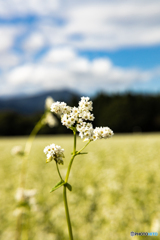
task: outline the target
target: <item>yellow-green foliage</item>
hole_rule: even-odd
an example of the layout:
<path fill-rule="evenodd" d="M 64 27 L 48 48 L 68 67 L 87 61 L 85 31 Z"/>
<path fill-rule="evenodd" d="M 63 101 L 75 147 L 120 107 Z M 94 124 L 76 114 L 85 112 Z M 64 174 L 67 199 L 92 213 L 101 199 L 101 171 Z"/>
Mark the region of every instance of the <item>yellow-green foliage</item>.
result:
<path fill-rule="evenodd" d="M 77 156 L 74 160 L 69 181 L 72 186 L 72 192 L 68 192 L 68 201 L 75 240 L 120 240 L 130 239 L 130 231 L 145 232 L 150 232 L 152 231 L 160 233 L 160 134 L 151 135 L 147 134 L 145 135 L 116 135 L 111 139 L 95 141 L 88 146 L 85 150 L 89 154 Z M 72 136 L 50 136 L 48 137 L 38 137 L 33 144 L 28 163 L 27 184 L 26 189 L 36 188 L 37 192 L 36 199 L 38 208 L 36 212 L 31 212 L 28 224 L 30 240 L 68 240 L 68 233 L 61 188 L 52 193 L 49 192 L 59 180 L 54 160 L 50 163 L 46 164 L 43 150 L 45 146 L 54 143 L 59 145 L 65 149 L 65 154 L 64 165 L 59 167 L 64 178 L 71 155 L 73 140 Z M 7 240 L 14 239 L 16 224 L 16 217 L 12 215 L 17 203 L 14 198 L 16 190 L 19 185 L 19 177 L 21 161 L 21 157 L 12 157 L 10 152 L 13 146 L 18 145 L 25 146 L 26 138 L 1 138 L 0 141 L 0 207 L 0 240 Z M 85 144 L 78 138 L 77 150 Z M 145 238 L 140 236 L 134 238 L 135 240 Z M 148 240 L 154 237 L 146 237 Z M 160 239 L 158 235 L 155 239 Z"/>

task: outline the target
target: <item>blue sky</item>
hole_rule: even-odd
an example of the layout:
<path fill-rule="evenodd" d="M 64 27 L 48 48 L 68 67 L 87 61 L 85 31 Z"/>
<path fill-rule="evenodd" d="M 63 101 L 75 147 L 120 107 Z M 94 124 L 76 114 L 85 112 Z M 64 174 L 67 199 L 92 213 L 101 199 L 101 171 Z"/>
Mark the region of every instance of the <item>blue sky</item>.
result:
<path fill-rule="evenodd" d="M 91 1 L 87 0 L 79 0 L 75 1 L 71 0 L 45 0 L 30 0 L 26 1 L 18 0 L 0 0 L 0 90 L 0 96 L 34 94 L 43 91 L 67 88 L 91 95 L 101 91 L 112 93 L 116 92 L 121 93 L 128 91 L 147 93 L 160 93 L 160 0 L 132 0 L 128 1 L 124 0 L 95 0 Z"/>
<path fill-rule="evenodd" d="M 104 58 L 106 57 L 111 59 L 111 60 L 114 64 L 125 68 L 130 67 L 138 67 L 145 70 L 146 69 L 151 69 L 160 65 L 160 45 L 155 45 L 157 46 L 138 47 L 124 48 L 116 50 L 109 51 L 103 50 L 105 51 L 93 51 L 95 50 L 89 51 L 80 51 L 79 54 L 86 57 L 91 60 L 101 57 Z"/>

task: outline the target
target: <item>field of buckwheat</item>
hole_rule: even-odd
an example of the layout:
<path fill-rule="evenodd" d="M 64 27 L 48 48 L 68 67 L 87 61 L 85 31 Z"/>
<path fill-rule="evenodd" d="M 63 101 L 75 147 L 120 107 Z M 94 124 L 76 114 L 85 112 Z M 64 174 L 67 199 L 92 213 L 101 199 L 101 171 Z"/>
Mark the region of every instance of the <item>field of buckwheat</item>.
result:
<path fill-rule="evenodd" d="M 68 195 L 68 200 L 74 237 L 77 240 L 104 240 L 108 239 L 113 240 L 120 239 L 118 240 L 130 239 L 130 232 L 158 232 L 159 234 L 156 239 L 160 238 L 160 134 L 119 135 L 115 133 L 113 139 L 97 141 L 86 147 L 88 154 L 79 156 L 75 159 L 68 182 L 72 185 L 72 191 Z M 62 192 L 61 188 L 52 193 L 49 192 L 59 180 L 57 175 L 55 160 L 46 165 L 46 157 L 43 151 L 45 146 L 54 143 L 60 145 L 65 151 L 64 165 L 60 165 L 61 175 L 65 176 L 70 158 L 73 144 L 73 140 L 72 136 L 47 136 L 36 138 L 32 146 L 31 153 L 27 162 L 27 170 L 26 185 L 27 189 L 35 189 L 34 202 L 34 207 L 30 209 L 29 215 L 23 225 L 23 229 L 24 239 L 33 240 L 68 240 L 68 232 L 65 214 Z M 5 240 L 16 239 L 15 234 L 16 224 L 17 226 L 16 213 L 17 203 L 15 197 L 20 180 L 21 156 L 11 156 L 11 149 L 16 145 L 20 145 L 24 147 L 27 138 L 23 137 L 15 138 L 0 138 L 0 153 L 1 151 L 0 163 L 0 239 Z M 78 137 L 77 148 L 80 149 L 85 144 Z M 134 239 L 141 239 L 141 236 L 137 237 L 135 235 Z M 153 239 L 153 237 L 147 237 L 147 239 Z"/>

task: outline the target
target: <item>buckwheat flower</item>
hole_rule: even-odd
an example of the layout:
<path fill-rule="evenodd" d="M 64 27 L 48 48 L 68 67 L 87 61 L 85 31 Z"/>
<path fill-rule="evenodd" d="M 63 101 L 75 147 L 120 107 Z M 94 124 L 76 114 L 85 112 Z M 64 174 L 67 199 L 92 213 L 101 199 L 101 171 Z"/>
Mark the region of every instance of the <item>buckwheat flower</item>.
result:
<path fill-rule="evenodd" d="M 91 129 L 86 129 L 83 134 L 86 139 L 90 139 L 92 135 L 92 133 L 93 133 Z"/>
<path fill-rule="evenodd" d="M 72 113 L 76 115 L 78 115 L 79 111 L 80 110 L 76 107 L 73 107 L 72 109 Z"/>
<path fill-rule="evenodd" d="M 93 113 L 92 115 L 90 112 L 84 111 L 78 115 L 82 118 L 82 119 L 87 120 L 93 121 L 94 119 Z"/>
<path fill-rule="evenodd" d="M 91 121 L 93 121 L 95 118 L 93 114 L 89 114 L 88 116 L 88 120 Z"/>
<path fill-rule="evenodd" d="M 83 123 L 83 121 L 80 117 L 77 122 L 78 124 L 82 125 Z"/>
<path fill-rule="evenodd" d="M 84 137 L 83 135 L 84 141 L 86 141 L 92 139 L 93 135 L 93 128 L 86 128 L 86 130 L 84 132 Z"/>
<path fill-rule="evenodd" d="M 66 106 L 63 107 L 63 114 L 70 114 L 72 109 L 71 107 L 66 105 Z"/>
<path fill-rule="evenodd" d="M 63 102 L 57 102 L 59 101 L 55 102 L 51 105 L 51 112 L 53 112 L 61 116 L 61 115 L 65 113 L 66 110 L 67 112 L 68 107 L 67 109 L 67 104 Z"/>
<path fill-rule="evenodd" d="M 82 119 L 87 120 L 88 120 L 88 112 L 86 111 L 82 111 L 79 115 Z"/>
<path fill-rule="evenodd" d="M 81 132 L 83 127 L 82 124 L 77 124 L 76 128 L 78 132 Z"/>
<path fill-rule="evenodd" d="M 51 152 L 51 146 L 50 144 L 48 147 L 47 145 L 44 149 L 44 153 L 47 154 Z M 52 150 L 54 150 L 54 146 L 53 149 Z"/>
<path fill-rule="evenodd" d="M 45 103 L 45 107 L 47 110 L 51 110 L 50 109 L 51 106 L 54 102 L 53 98 L 49 96 L 49 97 L 46 98 Z"/>
<path fill-rule="evenodd" d="M 69 127 L 70 129 L 71 125 L 72 127 L 75 122 L 74 118 L 68 118 L 66 122 L 66 125 L 65 125 L 68 129 Z"/>
<path fill-rule="evenodd" d="M 77 117 L 71 114 L 70 119 L 70 120 L 72 124 L 73 126 L 75 122 L 77 118 L 75 118 Z"/>
<path fill-rule="evenodd" d="M 46 161 L 47 163 L 53 160 L 54 160 L 59 164 L 63 164 L 63 159 L 61 158 L 64 158 L 64 148 L 63 150 L 60 146 L 53 144 L 50 145 L 45 147 L 44 149 L 44 153 L 45 153 L 47 157 Z"/>
<path fill-rule="evenodd" d="M 92 140 L 94 141 L 97 140 L 97 139 L 96 135 L 93 135 L 91 139 Z"/>
<path fill-rule="evenodd" d="M 99 139 L 103 138 L 104 131 L 102 127 L 96 127 L 94 130 L 94 135 L 95 135 L 97 139 Z"/>
<path fill-rule="evenodd" d="M 91 100 L 90 102 L 88 97 L 82 97 L 80 102 L 79 103 L 79 110 L 80 112 L 85 111 L 92 111 L 93 107 L 92 106 L 92 102 Z"/>
<path fill-rule="evenodd" d="M 73 121 L 73 118 L 75 122 L 76 121 L 77 122 L 79 118 L 79 117 L 78 113 L 75 113 L 71 112 L 70 116 Z"/>
<path fill-rule="evenodd" d="M 90 98 L 88 97 L 81 97 L 81 102 L 86 102 L 90 100 Z"/>
<path fill-rule="evenodd" d="M 61 120 L 62 124 L 66 126 L 68 128 L 70 128 L 75 122 L 75 121 L 74 117 L 70 117 L 70 115 L 64 114 Z"/>
<path fill-rule="evenodd" d="M 112 137 L 114 134 L 112 130 L 108 127 L 104 127 L 104 130 L 103 137 L 106 138 Z"/>
<path fill-rule="evenodd" d="M 101 139 L 104 138 L 105 139 L 113 136 L 114 133 L 113 132 L 109 127 L 96 127 L 93 132 L 93 140 Z"/>
<path fill-rule="evenodd" d="M 82 122 L 84 123 L 80 124 L 77 124 L 77 131 L 79 131 L 79 135 L 82 139 L 85 138 L 85 140 L 88 140 L 92 138 L 93 134 L 93 127 L 91 123 Z"/>
<path fill-rule="evenodd" d="M 82 131 L 78 133 L 80 134 L 79 135 L 81 138 L 82 140 L 84 137 L 84 135 Z"/>
<path fill-rule="evenodd" d="M 72 109 L 70 115 L 70 117 L 75 119 L 76 122 L 78 122 L 79 118 L 79 113 L 77 109 Z"/>
<path fill-rule="evenodd" d="M 11 154 L 14 155 L 21 155 L 21 157 L 24 153 L 23 149 L 22 151 L 22 146 L 14 146 L 11 151 Z"/>
<path fill-rule="evenodd" d="M 66 125 L 66 123 L 69 117 L 67 114 L 64 114 L 61 119 L 62 124 L 65 125 Z"/>

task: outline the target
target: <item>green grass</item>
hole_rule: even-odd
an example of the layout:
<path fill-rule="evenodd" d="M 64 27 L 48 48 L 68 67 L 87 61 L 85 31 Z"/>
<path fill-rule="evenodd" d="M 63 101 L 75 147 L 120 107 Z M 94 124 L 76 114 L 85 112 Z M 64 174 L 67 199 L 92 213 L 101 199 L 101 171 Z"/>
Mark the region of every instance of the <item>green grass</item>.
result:
<path fill-rule="evenodd" d="M 144 135 L 116 135 L 111 139 L 95 141 L 86 148 L 88 155 L 82 155 L 76 157 L 73 164 L 69 181 L 73 188 L 72 192 L 68 192 L 68 201 L 75 240 L 121 240 L 130 239 L 130 231 L 145 232 L 150 232 L 152 231 L 160 233 L 160 134 L 146 134 Z M 59 167 L 64 178 L 71 155 L 73 140 L 71 136 L 52 136 L 47 137 L 38 137 L 34 142 L 28 162 L 27 184 L 27 188 L 37 188 L 37 193 L 36 198 L 38 210 L 30 213 L 29 228 L 29 240 L 68 240 L 68 233 L 63 203 L 62 188 L 52 193 L 49 192 L 59 180 L 54 161 L 46 165 L 43 150 L 46 145 L 53 143 L 60 145 L 65 149 L 65 154 L 64 165 Z M 21 162 L 20 157 L 12 157 L 10 152 L 13 146 L 18 145 L 24 146 L 27 138 L 0 138 L 0 153 L 1 151 L 0 163 L 0 240 L 7 240 L 14 239 L 16 224 L 16 217 L 12 215 L 17 203 L 14 198 L 16 190 L 19 185 L 19 177 Z M 78 150 L 85 144 L 78 138 Z M 145 238 L 144 237 L 134 237 L 135 240 Z M 147 237 L 148 240 L 153 239 L 153 237 Z M 158 235 L 155 239 L 160 239 Z"/>

